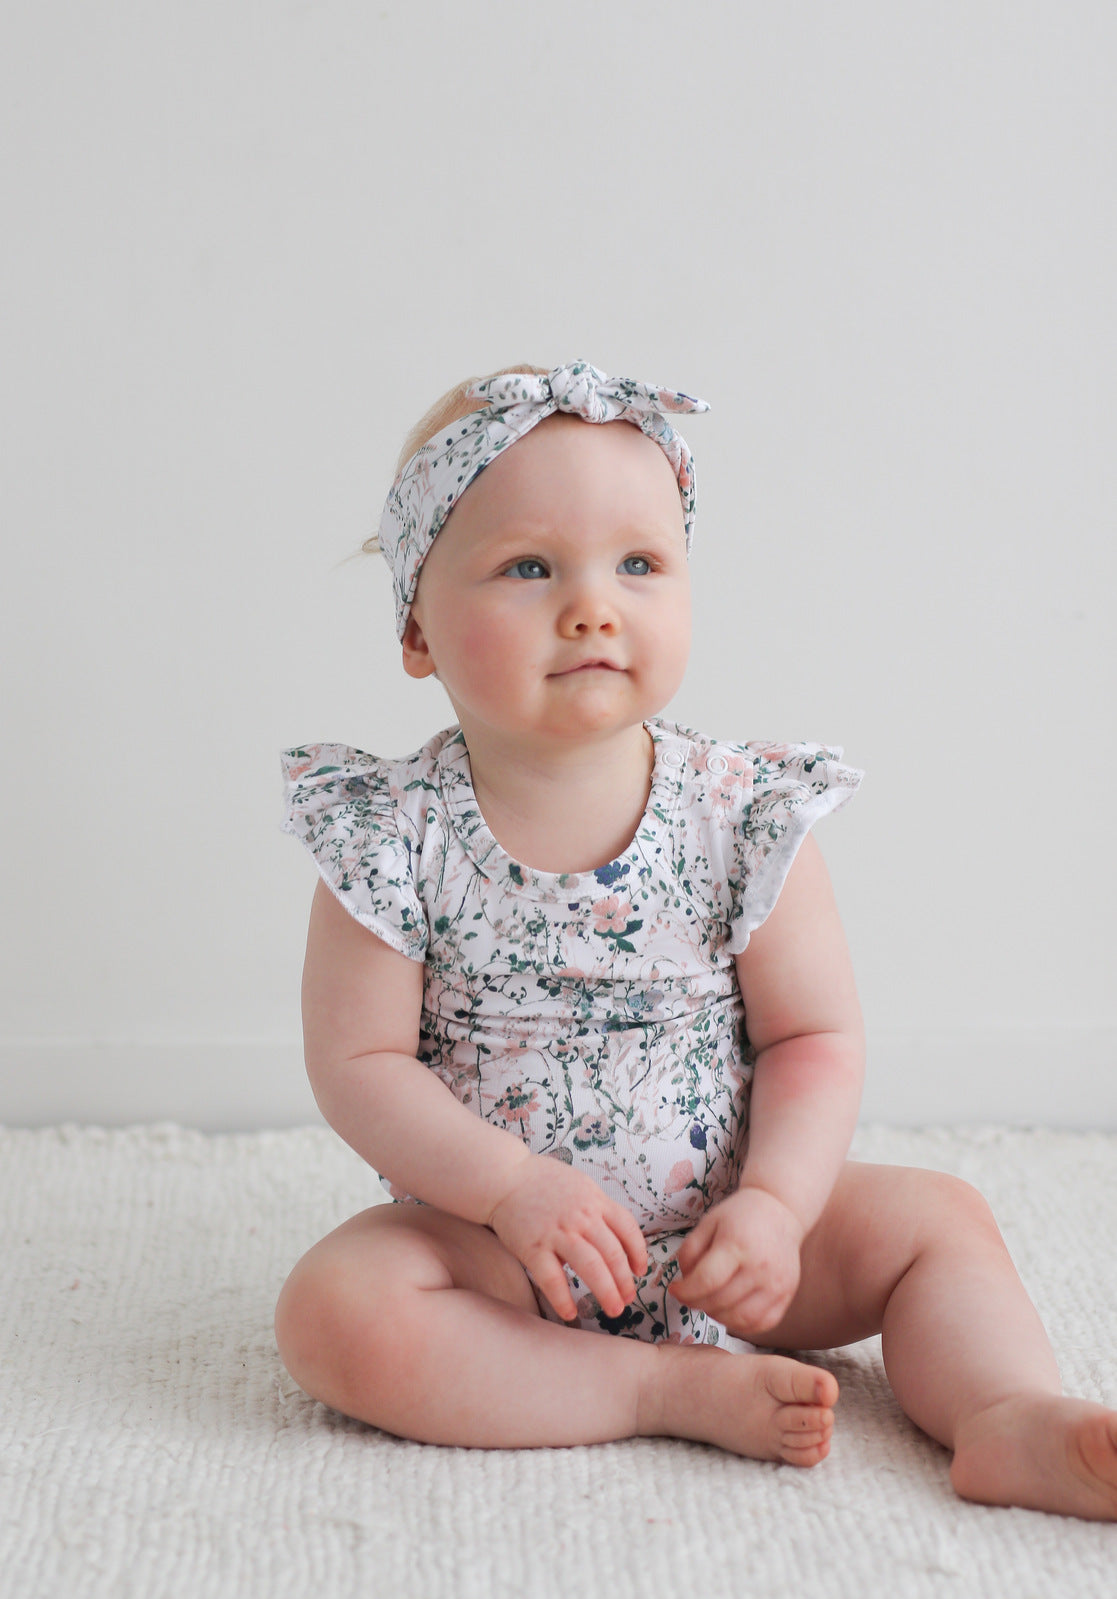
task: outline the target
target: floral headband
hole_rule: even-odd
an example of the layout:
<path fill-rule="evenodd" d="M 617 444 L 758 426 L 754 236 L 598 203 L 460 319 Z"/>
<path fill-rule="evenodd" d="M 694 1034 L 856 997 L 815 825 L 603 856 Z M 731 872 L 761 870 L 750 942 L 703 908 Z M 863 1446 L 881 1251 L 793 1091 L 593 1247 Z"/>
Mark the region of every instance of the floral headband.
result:
<path fill-rule="evenodd" d="M 627 379 L 612 379 L 586 362 L 578 361 L 541 375 L 510 373 L 471 384 L 465 397 L 486 402 L 484 406 L 441 430 L 406 461 L 390 489 L 379 526 L 377 543 L 393 571 L 398 636 L 403 636 L 424 560 L 454 504 L 488 464 L 545 418 L 561 411 L 598 424 L 622 419 L 637 426 L 664 450 L 677 477 L 683 507 L 687 551 L 691 547 L 694 513 L 694 472 L 690 451 L 664 413 L 699 413 L 709 410 L 707 403 L 679 392 L 655 388 Z"/>

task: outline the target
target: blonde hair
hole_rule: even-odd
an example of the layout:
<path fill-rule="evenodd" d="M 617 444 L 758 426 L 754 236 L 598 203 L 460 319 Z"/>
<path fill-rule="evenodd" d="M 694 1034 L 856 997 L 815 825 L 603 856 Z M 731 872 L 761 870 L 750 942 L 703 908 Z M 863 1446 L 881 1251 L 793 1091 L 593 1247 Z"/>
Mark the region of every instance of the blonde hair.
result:
<path fill-rule="evenodd" d="M 425 444 L 449 424 L 483 408 L 483 404 L 467 397 L 467 391 L 474 383 L 492 378 L 519 373 L 546 377 L 548 369 L 525 363 L 502 368 L 481 378 L 467 378 L 443 394 L 412 427 L 406 436 L 395 467 L 397 475 L 407 461 Z M 379 553 L 378 537 L 374 535 L 362 543 L 362 550 L 367 553 Z"/>

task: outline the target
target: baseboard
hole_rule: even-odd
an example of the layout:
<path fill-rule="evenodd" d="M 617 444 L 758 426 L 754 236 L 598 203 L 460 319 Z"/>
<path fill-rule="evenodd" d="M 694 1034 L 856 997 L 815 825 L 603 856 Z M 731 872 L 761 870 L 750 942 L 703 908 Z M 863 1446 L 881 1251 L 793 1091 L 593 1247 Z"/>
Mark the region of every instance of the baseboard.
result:
<path fill-rule="evenodd" d="M 168 1120 L 214 1133 L 303 1125 L 321 1120 L 305 1077 L 300 1044 L 294 1040 L 70 1041 L 25 1039 L 0 1042 L 0 1124 L 31 1127 L 70 1122 L 115 1126 Z M 869 1067 L 861 1120 L 899 1126 L 981 1123 L 1117 1130 L 1117 1027 L 1070 1027 L 879 1030 L 869 1033 Z"/>
<path fill-rule="evenodd" d="M 201 1038 L 181 1041 L 0 1041 L 0 1124 L 34 1127 L 69 1122 L 113 1126 L 168 1121 L 215 1133 L 296 1126 L 322 1121 L 304 1071 L 301 1043 L 294 1040 L 218 1040 Z"/>

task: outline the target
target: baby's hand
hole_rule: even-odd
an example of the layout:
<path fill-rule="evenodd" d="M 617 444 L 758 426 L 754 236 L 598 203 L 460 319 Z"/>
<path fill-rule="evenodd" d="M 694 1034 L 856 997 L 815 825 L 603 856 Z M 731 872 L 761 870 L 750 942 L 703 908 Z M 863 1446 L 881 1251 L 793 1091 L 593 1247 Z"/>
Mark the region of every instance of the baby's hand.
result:
<path fill-rule="evenodd" d="M 634 1273 L 641 1275 L 647 1268 L 647 1252 L 640 1229 L 630 1213 L 614 1201 L 586 1174 L 547 1156 L 532 1156 L 517 1167 L 513 1183 L 494 1208 L 488 1222 L 497 1236 L 528 1270 L 559 1316 L 569 1321 L 578 1313 L 563 1268 L 567 1263 L 594 1294 L 606 1315 L 618 1317 L 635 1296 Z"/>
<path fill-rule="evenodd" d="M 667 1290 L 687 1305 L 706 1312 L 743 1336 L 753 1336 L 775 1327 L 786 1311 L 798 1287 L 800 1272 L 800 1247 L 804 1235 L 802 1225 L 786 1205 L 763 1189 L 744 1187 L 708 1211 L 688 1235 L 676 1254 L 681 1273 Z"/>

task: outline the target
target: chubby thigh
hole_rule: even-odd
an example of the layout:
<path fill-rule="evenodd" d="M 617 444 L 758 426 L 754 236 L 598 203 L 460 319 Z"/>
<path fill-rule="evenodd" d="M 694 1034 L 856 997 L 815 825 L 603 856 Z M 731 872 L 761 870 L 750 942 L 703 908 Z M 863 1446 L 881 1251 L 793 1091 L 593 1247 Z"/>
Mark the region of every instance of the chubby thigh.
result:
<path fill-rule="evenodd" d="M 407 1318 L 409 1300 L 414 1311 L 416 1295 L 439 1289 L 466 1289 L 537 1317 L 541 1313 L 527 1272 L 490 1229 L 427 1206 L 383 1203 L 353 1216 L 317 1243 L 298 1261 L 280 1292 L 275 1319 L 276 1339 L 285 1366 L 301 1387 L 325 1403 L 355 1414 L 345 1397 L 351 1367 L 358 1362 L 373 1329 Z"/>
<path fill-rule="evenodd" d="M 943 1291 L 976 1261 L 990 1269 L 1008 1256 L 985 1199 L 964 1180 L 935 1170 L 847 1161 L 819 1220 L 804 1240 L 800 1252 L 801 1273 L 798 1291 L 775 1328 L 732 1329 L 766 1347 L 794 1350 L 834 1348 L 880 1334 L 892 1295 L 918 1262 L 922 1275 L 941 1275 Z"/>
<path fill-rule="evenodd" d="M 413 1289 L 459 1288 L 475 1291 L 535 1314 L 539 1310 L 527 1271 L 489 1228 L 428 1206 L 415 1204 L 379 1204 L 352 1217 L 312 1247 L 294 1267 L 283 1295 L 300 1295 L 310 1287 L 342 1289 L 351 1276 L 375 1297 Z"/>

